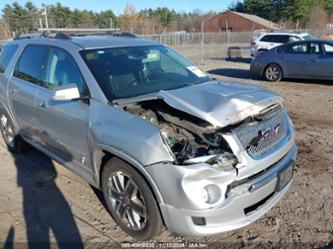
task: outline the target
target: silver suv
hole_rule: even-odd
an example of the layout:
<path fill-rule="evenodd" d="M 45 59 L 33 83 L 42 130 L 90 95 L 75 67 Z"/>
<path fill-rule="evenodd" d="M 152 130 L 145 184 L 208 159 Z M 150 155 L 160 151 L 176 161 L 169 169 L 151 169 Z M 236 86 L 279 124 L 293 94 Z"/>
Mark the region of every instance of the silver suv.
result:
<path fill-rule="evenodd" d="M 150 239 L 159 234 L 165 225 L 171 232 L 182 235 L 209 235 L 240 228 L 256 220 L 270 210 L 287 192 L 293 178 L 293 164 L 297 151 L 292 123 L 284 107 L 282 98 L 262 87 L 245 84 L 232 84 L 213 79 L 198 67 L 171 49 L 158 43 L 133 37 L 91 36 L 75 35 L 69 36 L 57 34 L 56 36 L 27 37 L 16 39 L 6 44 L 0 55 L 0 105 L 1 132 L 9 150 L 14 153 L 23 152 L 28 143 L 62 164 L 102 191 L 109 211 L 116 222 L 125 232 L 137 239 Z"/>
<path fill-rule="evenodd" d="M 258 31 L 260 32 L 255 32 L 255 34 L 254 38 L 251 43 L 251 56 L 253 57 L 259 52 L 267 51 L 278 46 L 291 42 L 305 40 L 312 40 L 316 38 L 308 33 L 282 31 L 262 32 Z"/>

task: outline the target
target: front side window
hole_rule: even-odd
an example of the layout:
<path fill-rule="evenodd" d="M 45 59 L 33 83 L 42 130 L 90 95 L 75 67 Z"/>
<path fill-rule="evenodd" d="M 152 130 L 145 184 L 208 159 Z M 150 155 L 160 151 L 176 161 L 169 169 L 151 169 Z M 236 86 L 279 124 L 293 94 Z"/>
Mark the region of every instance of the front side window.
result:
<path fill-rule="evenodd" d="M 198 84 L 210 80 L 211 78 L 188 60 L 178 54 L 172 50 L 163 46 L 139 46 L 135 47 L 130 47 L 112 48 L 92 50 L 82 50 L 81 54 L 99 85 L 105 94 L 111 101 L 116 99 L 132 97 L 160 91 L 174 89 L 184 87 L 193 84 Z"/>
<path fill-rule="evenodd" d="M 332 56 L 333 54 L 333 45 L 332 44 L 324 43 L 323 45 L 325 52 L 325 54 L 330 55 Z"/>
<path fill-rule="evenodd" d="M 84 81 L 81 74 L 79 69 L 74 60 L 67 52 L 61 49 L 52 47 L 48 51 L 48 55 L 46 58 L 45 75 L 43 79 L 43 86 L 51 90 L 56 87 L 71 84 L 77 85 L 78 89 L 82 93 L 84 89 Z"/>
<path fill-rule="evenodd" d="M 43 46 L 33 45 L 26 47 L 16 67 L 14 74 L 14 76 L 23 80 L 36 84 L 41 85 L 43 81 L 43 75 L 45 67 L 45 56 L 47 52 L 47 47 Z"/>
<path fill-rule="evenodd" d="M 0 73 L 4 73 L 6 69 L 9 64 L 11 59 L 16 51 L 18 47 L 18 45 L 7 45 L 1 50 L 0 57 Z"/>

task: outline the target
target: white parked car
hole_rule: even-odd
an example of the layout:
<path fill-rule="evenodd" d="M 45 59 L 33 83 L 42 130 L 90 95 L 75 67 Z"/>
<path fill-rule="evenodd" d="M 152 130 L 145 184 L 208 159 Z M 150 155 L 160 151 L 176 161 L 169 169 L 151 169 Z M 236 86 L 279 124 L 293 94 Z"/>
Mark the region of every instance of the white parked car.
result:
<path fill-rule="evenodd" d="M 316 38 L 311 35 L 312 34 L 297 32 L 274 31 L 272 32 L 266 32 L 256 33 L 251 43 L 251 56 L 254 57 L 257 52 L 262 51 L 267 51 L 273 48 L 286 43 L 295 41 L 308 40 L 312 40 Z"/>

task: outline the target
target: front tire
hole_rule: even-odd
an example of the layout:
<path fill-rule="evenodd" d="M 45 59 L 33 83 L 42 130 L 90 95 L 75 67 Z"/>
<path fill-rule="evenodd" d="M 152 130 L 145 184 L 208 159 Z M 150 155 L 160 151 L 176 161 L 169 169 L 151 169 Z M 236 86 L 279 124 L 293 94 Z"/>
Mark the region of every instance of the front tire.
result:
<path fill-rule="evenodd" d="M 25 143 L 22 139 L 16 132 L 14 124 L 10 117 L 7 113 L 3 108 L 0 108 L 0 128 L 3 139 L 9 151 L 13 153 L 20 153 L 24 151 L 26 147 Z"/>
<path fill-rule="evenodd" d="M 266 80 L 272 82 L 276 82 L 281 80 L 283 75 L 282 70 L 280 66 L 276 64 L 270 64 L 265 68 L 264 72 L 264 76 Z"/>
<path fill-rule="evenodd" d="M 151 190 L 143 177 L 131 166 L 125 162 L 117 158 L 113 158 L 106 163 L 102 173 L 102 190 L 106 204 L 111 215 L 118 225 L 128 234 L 134 238 L 140 240 L 148 240 L 160 234 L 164 226 L 157 203 Z"/>

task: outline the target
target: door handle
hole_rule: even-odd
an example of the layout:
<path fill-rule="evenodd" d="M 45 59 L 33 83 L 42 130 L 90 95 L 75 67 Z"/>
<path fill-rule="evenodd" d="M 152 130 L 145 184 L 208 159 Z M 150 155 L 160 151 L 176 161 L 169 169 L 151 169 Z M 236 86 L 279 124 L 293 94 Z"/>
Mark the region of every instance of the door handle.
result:
<path fill-rule="evenodd" d="M 315 59 L 310 59 L 310 62 L 317 62 L 319 60 Z"/>
<path fill-rule="evenodd" d="M 18 90 L 14 89 L 10 89 L 9 92 L 9 94 L 17 94 L 18 92 Z"/>
<path fill-rule="evenodd" d="M 37 102 L 38 107 L 45 108 L 46 107 L 45 102 L 41 100 L 42 101 L 38 101 L 38 104 Z"/>

